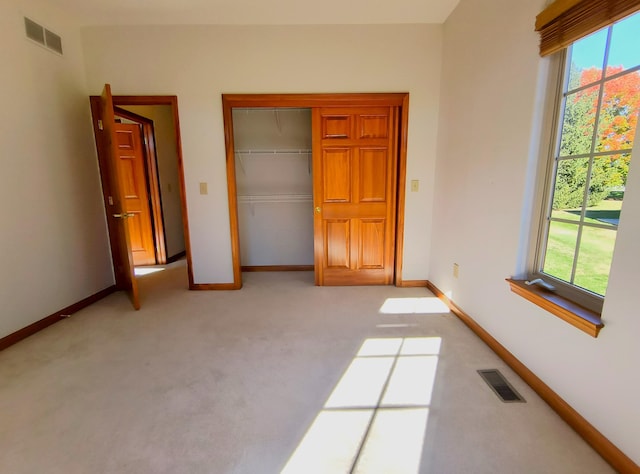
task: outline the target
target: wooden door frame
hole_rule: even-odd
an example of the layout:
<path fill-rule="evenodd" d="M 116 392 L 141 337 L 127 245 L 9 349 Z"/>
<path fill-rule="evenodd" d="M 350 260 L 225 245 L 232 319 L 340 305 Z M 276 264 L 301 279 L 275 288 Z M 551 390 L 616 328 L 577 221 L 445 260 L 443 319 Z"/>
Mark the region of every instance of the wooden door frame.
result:
<path fill-rule="evenodd" d="M 120 107 L 114 107 L 115 117 L 122 117 L 139 125 L 144 139 L 143 141 L 145 169 L 146 170 L 145 177 L 147 190 L 150 198 L 150 211 L 152 223 L 152 231 L 154 239 L 154 244 L 156 264 L 166 264 L 167 260 L 166 247 L 166 236 L 164 228 L 164 220 L 162 212 L 162 204 L 159 179 L 155 141 L 155 133 L 153 120 Z"/>
<path fill-rule="evenodd" d="M 177 96 L 119 96 L 113 95 L 113 106 L 142 105 L 166 105 L 171 106 L 174 124 L 174 131 L 176 139 L 176 150 L 178 162 L 178 176 L 182 215 L 182 220 L 186 254 L 189 289 L 195 289 L 193 273 L 192 259 L 187 212 L 184 170 L 178 109 Z M 100 147 L 97 147 L 97 151 L 101 177 L 105 212 L 108 212 L 111 187 L 105 172 L 109 165 L 101 152 Z M 100 96 L 90 96 L 90 101 L 95 139 L 100 141 L 99 125 L 97 121 L 101 120 L 100 113 Z M 112 219 L 107 219 L 110 243 L 112 254 L 118 253 L 117 246 L 115 241 L 116 235 L 113 228 Z M 114 267 L 116 286 L 122 277 Z M 114 262 L 117 256 L 113 255 Z"/>
<path fill-rule="evenodd" d="M 335 94 L 222 94 L 222 99 L 226 156 L 227 183 L 230 224 L 233 276 L 234 281 L 227 289 L 238 289 L 242 287 L 242 274 L 240 253 L 235 156 L 232 110 L 240 107 L 263 108 L 290 108 L 299 107 L 308 108 L 358 106 L 383 106 L 398 107 L 399 121 L 398 127 L 399 133 L 397 179 L 396 214 L 396 230 L 394 284 L 403 287 L 402 272 L 403 256 L 405 199 L 409 93 L 337 93 Z"/>

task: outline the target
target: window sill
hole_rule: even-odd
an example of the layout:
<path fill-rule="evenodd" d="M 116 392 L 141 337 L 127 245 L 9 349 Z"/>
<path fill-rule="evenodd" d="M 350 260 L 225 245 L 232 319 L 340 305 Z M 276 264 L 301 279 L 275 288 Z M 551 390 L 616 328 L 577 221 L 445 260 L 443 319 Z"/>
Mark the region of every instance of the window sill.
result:
<path fill-rule="evenodd" d="M 595 338 L 597 337 L 600 331 L 604 326 L 598 313 L 587 309 L 557 294 L 548 291 L 535 285 L 531 286 L 525 284 L 523 280 L 514 280 L 509 278 L 505 280 L 509 283 L 512 292 L 513 292 L 560 318 Z"/>

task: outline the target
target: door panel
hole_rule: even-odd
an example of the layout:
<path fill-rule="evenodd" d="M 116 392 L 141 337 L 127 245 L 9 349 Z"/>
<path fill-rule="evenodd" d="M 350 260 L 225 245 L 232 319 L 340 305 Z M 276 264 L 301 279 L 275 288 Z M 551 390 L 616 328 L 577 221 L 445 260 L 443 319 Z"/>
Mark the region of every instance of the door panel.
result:
<path fill-rule="evenodd" d="M 387 175 L 386 171 L 387 165 L 387 149 L 374 149 L 360 149 L 360 175 L 359 179 L 360 187 L 360 202 L 384 202 L 386 199 Z"/>
<path fill-rule="evenodd" d="M 392 284 L 394 275 L 395 223 L 397 160 L 397 108 L 393 107 L 316 108 L 313 113 L 314 201 L 315 212 L 314 227 L 316 285 L 329 285 Z"/>
<path fill-rule="evenodd" d="M 381 115 L 361 115 L 358 120 L 360 133 L 359 138 L 388 138 L 389 130 L 389 114 L 383 114 Z"/>
<path fill-rule="evenodd" d="M 123 133 L 119 131 L 123 130 L 118 126 L 122 125 L 121 123 L 117 123 L 116 129 L 118 133 L 117 134 L 117 143 L 119 149 L 127 149 L 131 150 L 134 146 L 134 139 L 131 133 Z"/>
<path fill-rule="evenodd" d="M 351 156 L 352 150 L 348 148 L 324 149 L 323 152 L 324 202 L 351 202 L 352 171 L 351 173 L 352 160 Z"/>
<path fill-rule="evenodd" d="M 128 219 L 128 224 L 130 240 L 132 252 L 134 256 L 134 261 L 135 261 L 135 253 L 144 250 L 144 247 L 142 231 L 142 227 L 140 223 L 140 215 L 134 215 Z"/>
<path fill-rule="evenodd" d="M 129 227 L 134 265 L 152 265 L 156 263 L 154 236 L 147 184 L 143 146 L 140 127 L 136 124 L 129 124 L 115 123 L 115 129 L 118 146 L 117 158 L 124 200 L 123 205 L 126 213 L 134 215 L 129 219 Z"/>
<path fill-rule="evenodd" d="M 384 246 L 385 240 L 385 219 L 360 219 L 359 252 L 359 268 L 364 269 L 374 268 L 379 269 L 384 269 L 384 260 L 385 250 Z"/>
<path fill-rule="evenodd" d="M 117 274 L 121 276 L 118 283 L 119 289 L 127 291 L 135 309 L 140 309 L 140 304 L 137 283 L 134 273 L 134 267 L 129 234 L 128 223 L 125 213 L 123 204 L 125 200 L 120 184 L 120 172 L 117 159 L 119 150 L 118 137 L 115 131 L 116 124 L 114 114 L 113 102 L 110 85 L 106 83 L 101 97 L 99 119 L 102 125 L 101 130 L 102 137 L 99 143 L 108 164 L 107 176 L 113 193 L 113 205 L 108 208 L 107 216 L 109 220 L 114 222 L 113 228 L 117 230 L 116 242 L 119 250 L 113 254 L 118 256 L 115 262 Z"/>
<path fill-rule="evenodd" d="M 134 181 L 136 180 L 134 167 L 135 163 L 132 157 L 119 155 L 119 161 L 122 183 L 121 183 L 123 195 L 126 199 L 137 198 L 136 190 L 139 185 Z"/>
<path fill-rule="evenodd" d="M 352 134 L 352 115 L 324 115 L 322 118 L 322 138 L 350 138 Z"/>
<path fill-rule="evenodd" d="M 342 268 L 346 269 L 350 267 L 350 224 L 349 220 L 334 220 L 325 222 L 325 233 L 327 237 L 325 241 L 327 260 L 327 267 L 332 268 Z"/>

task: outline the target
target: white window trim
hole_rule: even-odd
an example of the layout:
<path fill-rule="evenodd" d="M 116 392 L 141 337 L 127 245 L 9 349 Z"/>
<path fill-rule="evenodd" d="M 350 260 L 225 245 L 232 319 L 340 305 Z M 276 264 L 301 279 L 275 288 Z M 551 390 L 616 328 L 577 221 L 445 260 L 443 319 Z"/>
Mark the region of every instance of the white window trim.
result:
<path fill-rule="evenodd" d="M 604 297 L 542 272 L 546 249 L 548 231 L 551 221 L 549 217 L 554 183 L 558 161 L 556 158 L 559 154 L 565 103 L 566 99 L 565 92 L 569 78 L 569 67 L 566 63 L 568 48 L 549 57 L 548 77 L 545 101 L 544 120 L 541 141 L 539 167 L 537 175 L 534 214 L 531 221 L 534 225 L 528 259 L 528 278 L 533 279 L 540 278 L 554 286 L 558 295 L 596 312 L 601 314 L 604 301 Z M 599 88 L 603 88 L 607 81 L 639 69 L 638 66 L 597 82 Z M 586 153 L 589 158 L 610 153 Z M 598 140 L 595 130 L 593 141 Z M 611 40 L 609 32 L 607 43 Z M 607 48 L 604 54 L 609 54 Z M 585 88 L 592 87 L 592 85 L 582 87 Z M 577 90 L 567 91 L 573 93 Z M 574 267 L 578 263 L 574 261 Z"/>
<path fill-rule="evenodd" d="M 566 65 L 567 48 L 549 57 L 549 71 L 544 119 L 543 134 L 542 138 L 545 143 L 540 148 L 540 156 L 536 191 L 534 215 L 532 219 L 534 226 L 535 238 L 532 238 L 528 264 L 528 279 L 533 280 L 539 278 L 555 287 L 557 294 L 565 298 L 600 314 L 604 303 L 603 297 L 542 272 L 548 229 L 550 221 L 547 217 L 553 193 L 552 184 L 555 178 L 556 164 L 556 156 L 560 147 L 561 131 L 560 125 L 563 121 L 565 97 L 564 90 L 568 81 L 568 69 Z"/>

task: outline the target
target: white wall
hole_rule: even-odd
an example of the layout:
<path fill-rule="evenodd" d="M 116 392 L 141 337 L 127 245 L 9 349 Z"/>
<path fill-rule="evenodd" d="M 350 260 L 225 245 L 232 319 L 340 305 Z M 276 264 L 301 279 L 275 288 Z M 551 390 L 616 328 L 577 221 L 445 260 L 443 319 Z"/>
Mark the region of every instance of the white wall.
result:
<path fill-rule="evenodd" d="M 99 176 L 91 125 L 79 30 L 69 23 L 69 16 L 59 14 L 48 7 L 39 7 L 17 1 L 2 1 L 0 5 L 0 62 L 3 66 L 0 76 L 0 154 L 2 161 L 0 176 L 0 216 L 2 220 L 0 239 L 2 262 L 0 269 L 0 337 L 7 335 L 113 284 L 106 226 L 101 196 Z M 64 56 L 59 56 L 25 38 L 23 19 L 26 15 L 62 36 Z"/>
<path fill-rule="evenodd" d="M 262 202 L 244 202 L 241 197 L 238 204 L 238 215 L 240 234 L 241 265 L 250 266 L 289 265 L 314 265 L 313 242 L 313 204 L 311 200 L 301 201 L 270 202 L 266 200 Z"/>
<path fill-rule="evenodd" d="M 640 464 L 640 411 L 637 406 L 640 389 L 640 354 L 637 285 L 640 280 L 640 254 L 637 247 L 637 236 L 640 231 L 640 164 L 634 163 L 630 174 L 603 318 L 606 325 L 597 340 L 510 292 L 504 279 L 522 270 L 524 246 L 520 244 L 529 234 L 530 201 L 536 160 L 541 99 L 537 93 L 544 84 L 546 61 L 537 56 L 537 37 L 533 30 L 535 16 L 543 7 L 544 0 L 463 0 L 445 24 L 441 114 L 436 173 L 436 192 L 429 279 L 444 292 L 450 292 L 453 300 L 608 438 L 636 462 Z M 459 279 L 452 278 L 452 266 L 455 261 L 461 266 Z M 640 159 L 637 145 L 634 160 Z"/>
<path fill-rule="evenodd" d="M 410 92 L 410 108 L 407 178 L 421 180 L 420 192 L 407 192 L 403 279 L 426 279 L 429 266 L 433 178 L 440 84 L 441 42 L 442 27 L 434 25 L 387 25 L 383 26 L 295 26 L 286 27 L 198 26 L 149 26 L 95 27 L 83 30 L 87 77 L 90 93 L 99 93 L 105 82 L 111 83 L 114 94 L 174 94 L 178 96 L 195 283 L 222 283 L 233 281 L 232 272 L 221 100 L 221 93 L 332 92 Z M 199 182 L 208 182 L 209 195 L 199 195 Z"/>
<path fill-rule="evenodd" d="M 163 218 L 166 242 L 166 254 L 168 258 L 185 251 L 185 245 L 181 203 L 176 135 L 172 108 L 168 105 L 153 105 L 149 106 L 120 106 L 125 109 L 152 120 L 154 124 L 155 141 L 162 207 Z"/>

